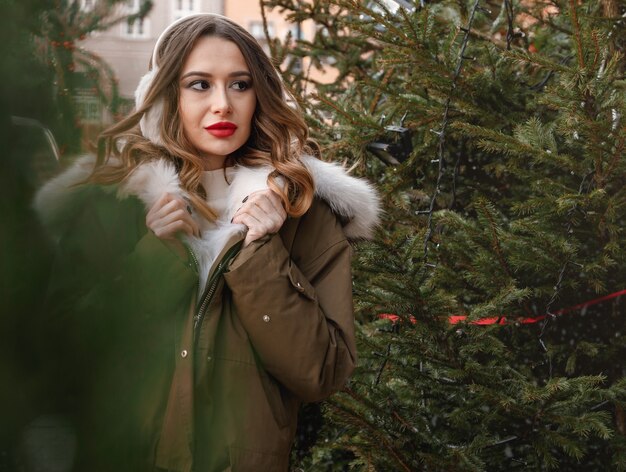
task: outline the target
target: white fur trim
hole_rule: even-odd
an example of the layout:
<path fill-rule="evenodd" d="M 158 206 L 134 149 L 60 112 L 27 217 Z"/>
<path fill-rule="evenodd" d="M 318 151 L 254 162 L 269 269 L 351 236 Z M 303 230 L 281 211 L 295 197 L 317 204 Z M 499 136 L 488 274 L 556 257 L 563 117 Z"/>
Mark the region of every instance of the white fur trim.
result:
<path fill-rule="evenodd" d="M 95 162 L 95 156 L 88 155 L 80 158 L 70 167 L 64 172 L 60 174 L 43 185 L 36 194 L 33 201 L 33 206 L 44 224 L 49 227 L 54 227 L 56 219 L 68 205 L 76 188 L 72 186 L 86 180 L 93 170 Z"/>
<path fill-rule="evenodd" d="M 200 238 L 185 236 L 183 239 L 193 252 L 197 259 L 199 267 L 199 280 L 200 288 L 198 296 L 201 296 L 211 268 L 216 261 L 219 254 L 225 247 L 230 240 L 237 236 L 242 240 L 245 236 L 246 229 L 244 225 L 219 222 L 202 231 Z"/>
<path fill-rule="evenodd" d="M 256 191 L 268 188 L 267 179 L 273 169 L 265 166 L 261 167 L 249 168 L 241 166 L 236 166 L 232 177 L 232 181 L 229 187 L 229 191 L 227 211 L 225 217 L 226 221 L 230 221 L 238 209 L 242 206 L 244 198 Z"/>
<path fill-rule="evenodd" d="M 344 168 L 336 164 L 321 161 L 311 156 L 303 156 L 302 160 L 314 178 L 316 196 L 326 201 L 334 212 L 349 222 L 343 227 L 347 237 L 351 239 L 371 237 L 374 227 L 379 223 L 380 201 L 372 185 L 363 180 L 348 175 Z M 201 238 L 187 236 L 183 238 L 197 257 L 200 268 L 200 283 L 203 288 L 211 267 L 229 239 L 237 235 L 243 237 L 246 226 L 229 223 L 241 205 L 244 198 L 252 192 L 267 188 L 267 179 L 272 167 L 249 167 L 237 166 L 232 173 L 232 180 L 229 191 L 227 212 L 215 224 L 198 219 L 201 230 Z M 184 198 L 188 195 L 180 186 L 180 180 L 174 166 L 166 160 L 153 160 L 138 166 L 118 188 L 117 197 L 121 199 L 134 195 L 143 202 L 147 212 L 165 192 Z M 71 200 L 74 189 L 73 185 L 86 179 L 92 170 L 95 159 L 86 155 L 66 171 L 46 184 L 36 195 L 35 206 L 45 223 L 52 223 Z"/>
<path fill-rule="evenodd" d="M 120 186 L 118 192 L 119 198 L 125 198 L 130 195 L 134 195 L 144 202 L 147 210 L 151 208 L 164 193 L 169 193 L 178 196 L 184 197 L 186 196 L 180 186 L 180 181 L 174 165 L 170 162 L 163 159 L 157 159 L 138 166 Z"/>
<path fill-rule="evenodd" d="M 147 211 L 156 203 L 163 193 L 168 193 L 175 196 L 186 198 L 187 194 L 181 187 L 178 175 L 173 164 L 165 160 L 156 160 L 140 165 L 119 188 L 118 197 L 124 198 L 130 195 L 135 195 L 143 202 Z M 203 219 L 195 218 L 201 229 L 201 234 L 199 238 L 192 236 L 185 235 L 181 238 L 190 247 L 197 259 L 199 267 L 200 295 L 205 284 L 211 267 L 229 239 L 238 234 L 245 235 L 245 226 L 229 223 L 232 216 L 238 208 L 237 206 L 229 218 L 223 217 L 217 223 L 210 223 Z M 234 196 L 231 187 L 229 195 L 229 201 L 235 201 L 238 197 Z"/>
<path fill-rule="evenodd" d="M 349 220 L 343 229 L 347 237 L 353 239 L 372 238 L 374 227 L 379 224 L 379 215 L 381 211 L 381 204 L 376 191 L 372 185 L 366 181 L 349 175 L 344 168 L 337 164 L 322 161 L 311 156 L 302 156 L 301 160 L 307 167 L 311 173 L 315 182 L 315 191 L 316 195 L 327 202 L 335 213 Z"/>

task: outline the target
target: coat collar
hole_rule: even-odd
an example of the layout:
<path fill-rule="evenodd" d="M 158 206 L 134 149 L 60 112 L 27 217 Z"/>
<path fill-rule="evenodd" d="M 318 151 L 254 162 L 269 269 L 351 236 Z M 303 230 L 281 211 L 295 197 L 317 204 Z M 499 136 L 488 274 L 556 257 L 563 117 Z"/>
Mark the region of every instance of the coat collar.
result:
<path fill-rule="evenodd" d="M 331 208 L 344 222 L 344 230 L 348 239 L 363 239 L 372 237 L 374 228 L 378 225 L 381 208 L 380 201 L 376 191 L 372 185 L 363 179 L 350 176 L 344 168 L 338 164 L 325 162 L 310 156 L 302 156 L 301 159 L 311 173 L 315 184 L 315 195 L 328 203 Z M 120 199 L 133 195 L 139 198 L 147 208 L 151 207 L 164 192 L 185 196 L 174 166 L 168 161 L 162 159 L 148 162 L 139 166 L 126 181 L 118 187 L 117 194 Z M 44 185 L 35 198 L 34 206 L 45 223 L 51 223 L 61 215 L 71 199 L 77 184 L 83 181 L 89 176 L 95 161 L 94 156 L 84 156 L 76 161 L 70 168 Z M 222 219 L 229 222 L 245 196 L 254 191 L 267 188 L 267 177 L 273 169 L 269 167 L 256 167 L 252 168 L 237 166 L 234 171 L 228 199 L 228 212 Z"/>
<path fill-rule="evenodd" d="M 364 180 L 350 176 L 343 167 L 308 156 L 302 156 L 301 159 L 313 176 L 316 197 L 323 199 L 344 223 L 344 231 L 349 240 L 370 238 L 379 221 L 380 202 L 374 187 Z M 252 192 L 267 188 L 267 177 L 273 171 L 272 167 L 249 167 L 237 166 L 234 170 L 229 190 L 227 212 L 216 222 L 198 221 L 202 234 L 200 238 L 185 236 L 184 240 L 198 258 L 201 284 L 205 281 L 222 248 L 234 239 L 243 237 L 245 226 L 230 223 L 232 217 L 241 205 L 242 200 Z M 85 181 L 93 168 L 95 160 L 93 156 L 85 156 L 64 172 L 44 185 L 35 198 L 34 205 L 44 223 L 53 230 L 65 220 L 64 215 L 71 214 L 72 196 L 77 188 L 76 184 Z M 146 162 L 137 167 L 125 181 L 118 186 L 116 192 L 119 199 L 135 196 L 142 201 L 147 211 L 165 192 L 184 197 L 186 193 L 182 187 L 174 165 L 165 159 Z"/>

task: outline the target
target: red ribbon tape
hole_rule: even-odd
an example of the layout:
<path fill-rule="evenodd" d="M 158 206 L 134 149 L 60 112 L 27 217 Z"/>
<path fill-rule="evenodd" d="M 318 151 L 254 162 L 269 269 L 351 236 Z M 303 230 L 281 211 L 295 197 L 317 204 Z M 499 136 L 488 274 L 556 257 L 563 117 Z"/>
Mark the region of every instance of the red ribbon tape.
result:
<path fill-rule="evenodd" d="M 574 311 L 580 310 L 626 294 L 626 289 L 582 303 L 555 311 L 552 315 L 562 315 Z M 499 316 L 480 319 L 475 321 L 471 321 L 470 324 L 477 325 L 490 325 L 495 324 L 504 325 L 508 323 L 506 316 Z M 532 324 L 544 320 L 548 314 L 535 317 L 518 318 L 514 321 L 523 324 Z M 451 315 L 448 319 L 449 323 L 453 325 L 466 321 L 468 315 Z M 395 323 L 399 321 L 400 317 L 394 314 L 385 313 L 377 315 L 381 319 L 387 319 Z M 411 315 L 409 319 L 414 325 L 417 321 L 415 317 Z"/>

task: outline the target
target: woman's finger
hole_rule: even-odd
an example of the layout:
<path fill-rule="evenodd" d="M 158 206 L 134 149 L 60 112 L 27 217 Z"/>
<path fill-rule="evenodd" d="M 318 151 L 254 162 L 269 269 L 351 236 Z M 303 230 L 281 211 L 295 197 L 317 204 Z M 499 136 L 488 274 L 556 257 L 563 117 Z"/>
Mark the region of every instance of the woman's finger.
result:
<path fill-rule="evenodd" d="M 284 207 L 282 198 L 274 191 L 268 189 L 267 196 L 268 200 L 274 208 L 277 214 L 281 215 L 284 218 L 286 218 L 286 212 Z"/>
<path fill-rule="evenodd" d="M 253 241 L 259 239 L 269 233 L 263 222 L 256 219 L 253 215 L 243 212 L 245 213 L 240 214 L 234 222 L 245 225 L 248 229 L 248 230 L 244 239 L 244 247 Z"/>
<path fill-rule="evenodd" d="M 194 228 L 185 220 L 178 219 L 172 222 L 157 227 L 153 229 L 154 234 L 161 239 L 174 239 L 179 232 L 182 232 L 192 236 L 194 235 Z"/>
<path fill-rule="evenodd" d="M 279 195 L 270 189 L 266 189 L 260 191 L 254 192 L 250 195 L 248 200 L 255 203 L 263 208 L 267 213 L 274 212 L 280 215 L 286 215 L 282 200 Z"/>
<path fill-rule="evenodd" d="M 245 245 L 266 235 L 276 233 L 281 227 L 285 219 L 279 215 L 270 204 L 271 209 L 269 213 L 265 212 L 262 207 L 253 202 L 243 207 L 238 211 L 233 219 L 233 223 L 243 224 L 249 228 L 243 245 Z"/>
<path fill-rule="evenodd" d="M 171 199 L 171 197 L 168 193 L 164 193 L 151 207 L 148 212 L 146 216 L 146 223 L 154 221 L 157 217 L 158 212 L 160 211 L 162 207 L 168 203 Z"/>
<path fill-rule="evenodd" d="M 152 207 L 146 217 L 146 224 L 158 237 L 170 239 L 176 236 L 176 232 L 182 231 L 190 235 L 199 236 L 200 234 L 199 226 L 192 217 L 188 209 L 189 205 L 184 199 L 165 193 L 159 199 Z M 183 224 L 173 225 L 177 221 L 183 222 Z"/>
<path fill-rule="evenodd" d="M 250 195 L 246 201 L 238 211 L 247 211 L 254 214 L 258 213 L 257 208 L 273 219 L 281 220 L 281 225 L 287 215 L 282 205 L 282 201 L 279 196 L 269 189 L 262 191 L 257 191 Z"/>

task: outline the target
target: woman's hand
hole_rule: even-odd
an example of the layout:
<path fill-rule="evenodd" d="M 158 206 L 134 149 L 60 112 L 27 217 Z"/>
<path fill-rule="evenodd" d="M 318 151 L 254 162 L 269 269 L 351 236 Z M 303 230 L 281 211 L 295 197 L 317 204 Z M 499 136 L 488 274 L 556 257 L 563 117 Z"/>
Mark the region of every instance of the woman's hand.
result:
<path fill-rule="evenodd" d="M 193 219 L 191 215 L 191 208 L 187 202 L 182 198 L 165 192 L 161 197 L 150 209 L 146 217 L 146 225 L 158 238 L 166 240 L 175 240 L 177 235 L 181 232 L 188 234 L 190 236 L 199 236 L 200 233 L 198 225 Z"/>
<path fill-rule="evenodd" d="M 243 243 L 244 247 L 256 240 L 261 238 L 266 235 L 276 233 L 282 226 L 287 216 L 280 197 L 273 191 L 269 189 L 254 192 L 244 199 L 243 204 L 237 211 L 233 217 L 232 222 L 238 224 L 243 224 L 248 227 L 248 231 Z"/>

